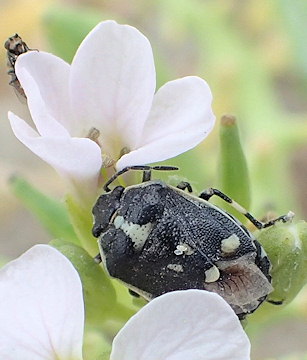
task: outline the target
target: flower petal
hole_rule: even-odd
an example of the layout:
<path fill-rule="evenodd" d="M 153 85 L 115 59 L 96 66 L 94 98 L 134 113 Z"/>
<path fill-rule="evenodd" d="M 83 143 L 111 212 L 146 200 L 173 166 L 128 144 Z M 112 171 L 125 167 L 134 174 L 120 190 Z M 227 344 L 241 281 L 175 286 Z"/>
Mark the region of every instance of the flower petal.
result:
<path fill-rule="evenodd" d="M 79 123 L 91 122 L 91 126 L 100 130 L 103 140 L 103 146 L 110 146 L 109 137 L 118 138 L 118 134 L 123 134 L 123 143 L 119 145 L 132 147 L 140 135 L 151 106 L 155 87 L 155 71 L 151 46 L 147 38 L 136 29 L 127 25 L 120 25 L 113 21 L 106 21 L 95 27 L 85 39 L 79 48 L 72 63 L 70 84 L 73 104 Z M 121 151 L 117 149 L 117 154 Z"/>
<path fill-rule="evenodd" d="M 212 96 L 209 86 L 203 79 L 195 76 L 189 76 L 177 80 L 171 81 L 162 86 L 155 95 L 151 111 L 148 119 L 145 125 L 142 136 L 140 145 L 148 144 L 162 137 L 168 136 L 174 132 L 181 132 L 193 128 L 196 133 L 205 138 L 212 129 L 214 124 L 215 118 L 211 108 Z"/>
<path fill-rule="evenodd" d="M 171 134 L 166 137 L 162 138 L 129 153 L 121 157 L 116 164 L 116 168 L 118 171 L 122 169 L 127 166 L 136 165 L 142 165 L 166 160 L 175 156 L 191 148 L 199 143 L 203 139 L 196 136 L 194 129 L 190 129 L 184 132 L 180 132 Z M 190 148 L 185 147 L 186 143 L 193 144 L 188 147 Z"/>
<path fill-rule="evenodd" d="M 61 59 L 53 55 L 47 53 L 35 51 L 30 51 L 18 57 L 16 64 L 16 74 L 27 96 L 28 104 L 33 120 L 39 133 L 43 136 L 68 136 L 67 130 L 71 130 L 69 123 L 72 117 L 70 111 L 70 105 L 68 97 L 68 82 L 70 66 Z"/>
<path fill-rule="evenodd" d="M 161 161 L 171 158 L 192 148 L 202 141 L 209 133 L 212 129 L 214 125 L 215 117 L 212 111 L 211 106 L 212 97 L 210 89 L 205 81 L 197 77 L 192 76 L 169 82 L 159 89 L 154 98 L 153 106 L 143 131 L 138 148 L 123 156 L 117 163 L 117 169 L 119 170 L 129 165 L 138 165 Z"/>
<path fill-rule="evenodd" d="M 100 169 L 102 164 L 101 151 L 98 145 L 90 139 L 84 138 L 40 137 L 28 124 L 13 113 L 9 113 L 9 117 L 13 131 L 16 137 L 34 153 L 52 166 L 65 178 L 77 185 L 84 185 L 88 189 L 96 190 L 97 184 Z"/>
<path fill-rule="evenodd" d="M 47 245 L 36 245 L 25 253 L 19 258 L 11 262 L 0 270 L 0 358 L 8 360 L 21 360 L 72 359 L 77 360 L 82 358 L 82 349 L 84 310 L 81 281 L 77 272 L 67 258 L 55 249 Z"/>
<path fill-rule="evenodd" d="M 169 360 L 199 360 L 203 359 L 210 360 L 249 360 L 250 343 L 236 315 L 227 303 L 219 295 L 199 290 L 188 290 L 171 292 L 154 299 L 127 322 L 127 323 L 114 339 L 111 360 L 128 360 L 132 359 L 145 360 L 154 360 L 158 359 Z"/>

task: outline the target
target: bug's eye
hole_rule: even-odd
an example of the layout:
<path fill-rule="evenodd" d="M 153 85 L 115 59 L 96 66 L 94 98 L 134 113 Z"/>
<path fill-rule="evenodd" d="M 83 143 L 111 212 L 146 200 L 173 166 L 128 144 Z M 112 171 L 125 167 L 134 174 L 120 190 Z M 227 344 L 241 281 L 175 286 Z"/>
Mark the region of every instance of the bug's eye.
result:
<path fill-rule="evenodd" d="M 92 229 L 92 233 L 94 237 L 99 237 L 104 229 L 103 228 L 100 224 L 95 225 L 97 224 L 95 224 Z"/>

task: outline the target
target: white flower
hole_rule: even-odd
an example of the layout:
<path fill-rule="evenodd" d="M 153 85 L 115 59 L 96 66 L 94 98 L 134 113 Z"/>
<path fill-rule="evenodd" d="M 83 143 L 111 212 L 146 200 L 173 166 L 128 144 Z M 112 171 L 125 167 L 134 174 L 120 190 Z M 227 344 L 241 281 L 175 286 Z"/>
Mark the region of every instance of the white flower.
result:
<path fill-rule="evenodd" d="M 219 295 L 201 290 L 187 290 L 168 293 L 153 300 L 134 316 L 128 322 L 115 337 L 110 360 L 220 360 L 250 360 L 250 343 L 237 317 L 231 308 Z"/>
<path fill-rule="evenodd" d="M 11 360 L 82 360 L 82 349 L 84 314 L 84 308 L 81 282 L 77 272 L 67 258 L 55 249 L 47 245 L 36 245 L 25 253 L 19 258 L 11 262 L 0 270 L 0 359 Z"/>
<path fill-rule="evenodd" d="M 81 283 L 78 274 L 69 261 L 58 251 L 47 245 L 36 245 L 18 259 L 5 266 L 0 272 L 0 359 L 12 360 L 81 360 L 84 313 Z M 177 291 L 163 295 L 153 300 L 130 319 L 114 339 L 111 360 L 248 360 L 250 349 L 249 341 L 232 309 L 221 297 L 216 294 L 198 290 L 189 290 L 185 291 Z"/>
<path fill-rule="evenodd" d="M 166 83 L 155 95 L 155 70 L 151 46 L 146 37 L 133 27 L 126 25 L 120 25 L 113 21 L 100 22 L 82 42 L 70 66 L 60 58 L 44 52 L 32 51 L 18 57 L 16 64 L 16 74 L 27 96 L 29 109 L 36 127 L 36 131 L 12 112 L 8 114 L 15 136 L 37 155 L 54 167 L 59 173 L 76 185 L 96 189 L 101 167 L 106 167 L 116 163 L 117 171 L 129 165 L 140 165 L 164 160 L 177 155 L 193 147 L 203 140 L 213 127 L 214 117 L 211 107 L 212 96 L 206 81 L 194 76 L 187 77 Z"/>

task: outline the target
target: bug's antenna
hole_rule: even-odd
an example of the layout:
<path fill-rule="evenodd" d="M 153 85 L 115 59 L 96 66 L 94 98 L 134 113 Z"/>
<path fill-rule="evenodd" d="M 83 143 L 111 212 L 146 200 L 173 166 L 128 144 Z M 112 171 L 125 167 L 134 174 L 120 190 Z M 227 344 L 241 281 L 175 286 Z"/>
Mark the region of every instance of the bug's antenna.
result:
<path fill-rule="evenodd" d="M 124 168 L 116 173 L 104 184 L 103 188 L 106 192 L 110 192 L 111 191 L 109 187 L 109 185 L 113 182 L 121 175 L 131 170 L 139 170 L 144 171 L 143 181 L 147 181 L 150 180 L 150 174 L 151 170 L 168 171 L 179 170 L 179 168 L 174 166 L 163 166 L 165 165 L 158 166 L 138 165 L 134 165 L 136 166 L 128 166 Z"/>

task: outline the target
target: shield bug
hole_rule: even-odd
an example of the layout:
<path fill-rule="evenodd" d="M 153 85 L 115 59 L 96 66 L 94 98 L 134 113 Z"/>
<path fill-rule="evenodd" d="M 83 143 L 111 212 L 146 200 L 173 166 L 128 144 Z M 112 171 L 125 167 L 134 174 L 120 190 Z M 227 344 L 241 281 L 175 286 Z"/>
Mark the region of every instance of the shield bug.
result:
<path fill-rule="evenodd" d="M 152 167 L 146 166 L 131 166 L 114 175 L 104 186 L 105 193 L 99 197 L 93 209 L 94 220 L 93 235 L 98 238 L 100 253 L 95 259 L 103 262 L 109 274 L 125 283 L 132 292 L 140 295 L 148 300 L 170 291 L 190 289 L 200 289 L 215 292 L 222 296 L 241 319 L 258 308 L 272 290 L 270 271 L 270 262 L 263 248 L 251 233 L 234 217 L 208 201 L 214 195 L 220 197 L 244 215 L 259 229 L 273 225 L 277 221 L 287 222 L 293 214 L 285 215 L 266 223 L 258 221 L 242 207 L 220 191 L 212 188 L 202 192 L 199 197 L 192 195 L 192 186 L 184 181 L 176 187 L 171 186 L 160 180 L 151 180 L 151 170 L 173 170 L 178 168 L 163 166 Z M 128 170 L 143 170 L 143 183 L 127 187 L 117 186 L 112 190 L 108 187 L 116 178 Z"/>
<path fill-rule="evenodd" d="M 11 77 L 9 84 L 14 87 L 16 93 L 18 97 L 22 100 L 27 99 L 24 91 L 20 84 L 15 72 L 15 64 L 17 59 L 20 55 L 29 51 L 33 51 L 33 49 L 30 49 L 20 36 L 16 32 L 16 34 L 8 38 L 5 43 L 4 46 L 7 51 L 7 61 L 8 73 Z"/>

